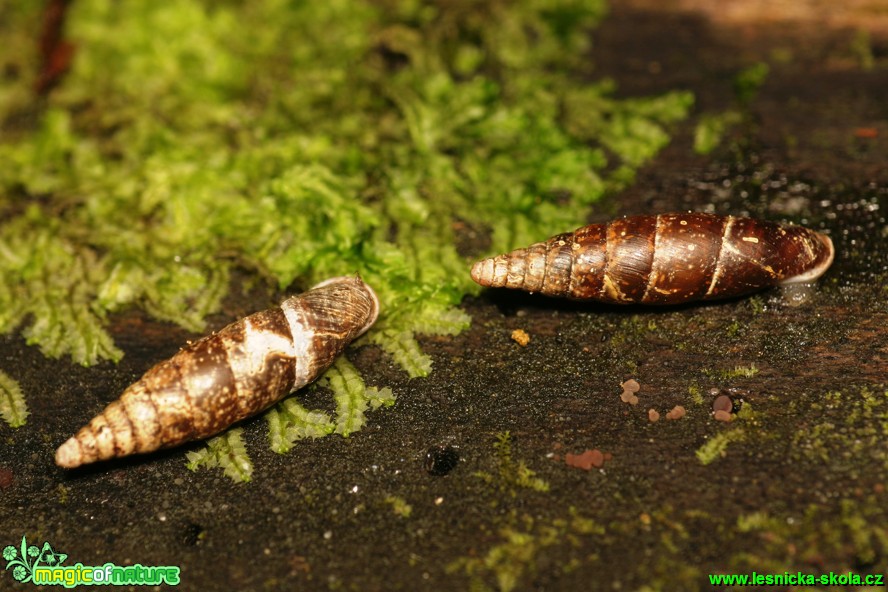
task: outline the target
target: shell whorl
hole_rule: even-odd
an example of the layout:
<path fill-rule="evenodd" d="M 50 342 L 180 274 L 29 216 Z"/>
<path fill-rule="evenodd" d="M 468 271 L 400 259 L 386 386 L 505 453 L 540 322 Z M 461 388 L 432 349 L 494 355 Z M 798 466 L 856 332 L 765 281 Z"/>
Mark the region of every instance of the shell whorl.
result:
<path fill-rule="evenodd" d="M 479 261 L 472 268 L 472 278 L 483 286 L 512 288 L 549 295 L 622 304 L 673 304 L 697 300 L 708 300 L 742 295 L 773 285 L 815 281 L 833 262 L 834 248 L 829 237 L 806 228 L 747 218 L 699 213 L 673 213 L 628 217 L 601 224 L 593 224 L 508 253 Z"/>
<path fill-rule="evenodd" d="M 58 448 L 55 461 L 60 467 L 70 468 L 97 461 L 160 449 L 211 436 L 239 421 L 266 409 L 291 392 L 313 381 L 326 370 L 351 341 L 367 331 L 379 315 L 379 303 L 374 291 L 358 277 L 338 277 L 325 281 L 306 292 L 287 299 L 278 307 L 253 314 L 183 348 L 171 358 L 157 364 L 85 426 Z"/>

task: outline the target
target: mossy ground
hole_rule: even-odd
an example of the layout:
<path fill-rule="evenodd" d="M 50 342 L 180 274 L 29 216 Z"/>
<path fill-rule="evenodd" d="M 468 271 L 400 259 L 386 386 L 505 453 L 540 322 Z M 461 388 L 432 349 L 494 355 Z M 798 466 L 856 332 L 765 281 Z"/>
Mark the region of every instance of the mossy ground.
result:
<path fill-rule="evenodd" d="M 429 374 L 433 360 L 418 346 L 416 335 L 456 335 L 471 321 L 457 306 L 463 296 L 480 291 L 464 272 L 468 260 L 457 249 L 457 231 L 480 228 L 498 252 L 533 241 L 549 229 L 579 226 L 593 203 L 631 181 L 637 169 L 668 142 L 670 125 L 685 118 L 694 98 L 683 89 L 648 98 L 616 99 L 610 82 L 588 82 L 590 33 L 607 9 L 602 0 L 424 3 L 405 0 L 291 4 L 268 0 L 244 4 L 184 0 L 174 6 L 136 0 L 122 3 L 82 0 L 67 6 L 63 43 L 50 44 L 52 29 L 44 28 L 42 53 L 35 56 L 42 8 L 0 1 L 1 27 L 14 39 L 0 55 L 6 77 L 0 111 L 0 334 L 18 331 L 47 356 L 89 365 L 124 355 L 107 330 L 109 314 L 135 308 L 194 332 L 205 331 L 207 317 L 218 311 L 237 271 L 247 281 L 295 291 L 332 276 L 359 273 L 379 294 L 381 315 L 363 340 L 381 346 L 412 378 Z M 364 409 L 393 401 L 389 392 L 333 372 L 328 381 L 339 402 L 331 419 L 322 410 L 280 406 L 268 411 L 272 449 L 284 451 L 300 438 L 357 432 L 365 424 Z M 18 390 L 7 388 L 0 400 L 0 412 L 9 424 L 19 424 L 26 405 Z M 55 70 L 55 88 L 36 93 L 34 82 Z M 224 438 L 213 442 L 235 458 L 243 447 Z M 219 456 L 215 450 L 191 460 L 194 468 Z M 59 53 L 76 57 L 58 66 Z M 246 456 L 233 464 L 249 466 Z"/>
<path fill-rule="evenodd" d="M 180 450 L 63 473 L 51 464 L 52 453 L 88 408 L 97 409 L 155 361 L 171 354 L 191 334 L 133 311 L 113 315 L 108 331 L 125 355 L 118 365 L 106 363 L 90 368 L 45 358 L 19 336 L 3 336 L 4 370 L 19 378 L 32 409 L 26 428 L 2 428 L 0 532 L 11 539 L 46 540 L 82 564 L 181 564 L 185 586 L 204 589 L 462 590 L 471 589 L 709 590 L 707 573 L 853 570 L 868 573 L 888 573 L 888 425 L 888 310 L 885 297 L 888 111 L 877 89 L 888 86 L 888 67 L 876 44 L 872 65 L 846 61 L 842 49 L 855 35 L 810 33 L 800 51 L 778 30 L 743 38 L 690 17 L 617 10 L 600 30 L 593 55 L 599 70 L 615 77 L 623 94 L 649 94 L 689 84 L 697 92 L 702 113 L 734 108 L 733 74 L 780 51 L 792 58 L 772 66 L 769 77 L 730 139 L 707 157 L 693 156 L 693 122 L 626 192 L 594 215 L 694 208 L 793 217 L 830 230 L 839 253 L 835 266 L 808 296 L 765 293 L 752 299 L 660 310 L 582 305 L 490 291 L 462 302 L 474 323 L 463 335 L 419 338 L 435 365 L 429 377 L 412 380 L 374 345 L 352 350 L 349 358 L 368 384 L 391 386 L 398 399 L 392 409 L 374 414 L 360 433 L 301 442 L 286 456 L 268 450 L 265 420 L 246 421 L 242 436 L 255 461 L 251 482 L 237 485 L 215 471 L 188 472 Z M 711 389 L 735 389 L 749 410 L 725 424 L 710 417 Z M 211 323 L 220 324 L 273 299 L 259 287 L 259 295 L 235 289 Z M 447 476 L 432 476 L 423 468 L 427 450 L 444 445 L 457 447 L 461 461 Z M 593 448 L 612 454 L 601 471 L 569 468 L 558 456 Z M 732 438 L 703 464 L 696 454 L 715 438 L 740 428 L 743 438 Z M 631 376 L 641 383 L 637 407 L 620 402 L 620 383 Z M 666 412 L 677 404 L 689 411 L 683 419 L 648 421 L 648 408 Z M 305 394 L 306 407 L 332 409 L 332 397 L 320 390 Z M 532 336 L 526 348 L 509 339 L 517 327 Z M 880 131 L 873 139 L 854 135 L 861 127 Z"/>

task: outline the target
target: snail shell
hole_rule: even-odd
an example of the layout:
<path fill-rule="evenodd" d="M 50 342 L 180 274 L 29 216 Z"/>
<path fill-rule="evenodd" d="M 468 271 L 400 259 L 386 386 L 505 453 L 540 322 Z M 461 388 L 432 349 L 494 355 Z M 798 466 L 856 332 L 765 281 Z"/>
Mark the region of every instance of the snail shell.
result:
<path fill-rule="evenodd" d="M 269 407 L 293 391 L 311 382 L 324 372 L 351 341 L 368 330 L 378 317 L 379 304 L 374 291 L 357 276 L 332 278 L 301 294 L 287 299 L 278 307 L 253 314 L 183 348 L 171 358 L 155 365 L 87 425 L 58 448 L 55 456 L 57 465 L 67 468 L 135 453 L 145 453 L 212 436 L 228 427 Z"/>
<path fill-rule="evenodd" d="M 640 215 L 583 227 L 515 251 L 477 262 L 472 269 L 472 279 L 483 286 L 515 288 L 550 295 L 620 304 L 673 304 L 738 296 L 776 285 L 815 281 L 833 262 L 834 249 L 830 238 L 807 228 L 748 218 L 700 213 L 669 213 L 658 215 Z"/>

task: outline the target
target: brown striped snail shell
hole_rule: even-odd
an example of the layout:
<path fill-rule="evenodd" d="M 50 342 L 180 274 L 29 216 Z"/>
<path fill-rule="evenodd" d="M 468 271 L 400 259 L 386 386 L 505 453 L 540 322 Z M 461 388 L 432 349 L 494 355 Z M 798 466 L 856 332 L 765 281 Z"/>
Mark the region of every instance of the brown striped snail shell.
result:
<path fill-rule="evenodd" d="M 673 304 L 738 296 L 776 285 L 815 281 L 833 262 L 834 249 L 830 238 L 807 228 L 748 218 L 700 213 L 668 213 L 659 215 L 641 215 L 614 220 L 604 224 L 592 224 L 512 252 L 479 261 L 471 268 L 472 279 L 483 286 L 515 288 L 550 295 L 620 304 Z"/>
<path fill-rule="evenodd" d="M 328 368 L 351 341 L 368 330 L 378 317 L 379 304 L 374 291 L 357 276 L 330 279 L 301 294 L 287 299 L 278 307 L 253 314 L 183 348 L 171 358 L 156 365 L 56 451 L 56 464 L 66 468 L 136 453 L 145 453 L 212 436 L 232 425 L 269 407 L 293 391 L 313 381 Z"/>

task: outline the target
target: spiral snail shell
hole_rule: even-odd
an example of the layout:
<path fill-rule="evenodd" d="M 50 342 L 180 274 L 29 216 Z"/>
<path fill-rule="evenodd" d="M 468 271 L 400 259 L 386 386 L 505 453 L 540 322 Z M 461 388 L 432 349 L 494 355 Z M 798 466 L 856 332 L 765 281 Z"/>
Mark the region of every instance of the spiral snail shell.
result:
<path fill-rule="evenodd" d="M 351 341 L 368 330 L 378 317 L 379 304 L 374 291 L 357 276 L 332 278 L 299 295 L 287 299 L 278 307 L 253 314 L 183 348 L 171 358 L 155 365 L 85 426 L 58 448 L 55 459 L 59 466 L 67 468 L 135 453 L 145 453 L 212 436 L 237 422 L 264 410 L 293 391 L 311 382 L 327 369 Z"/>
<path fill-rule="evenodd" d="M 807 228 L 748 218 L 691 212 L 626 217 L 603 224 L 592 224 L 533 245 L 475 263 L 471 271 L 472 279 L 483 286 L 515 288 L 549 295 L 619 304 L 674 304 L 739 296 L 775 285 L 815 281 L 826 271 L 833 261 L 834 249 L 830 238 Z"/>

